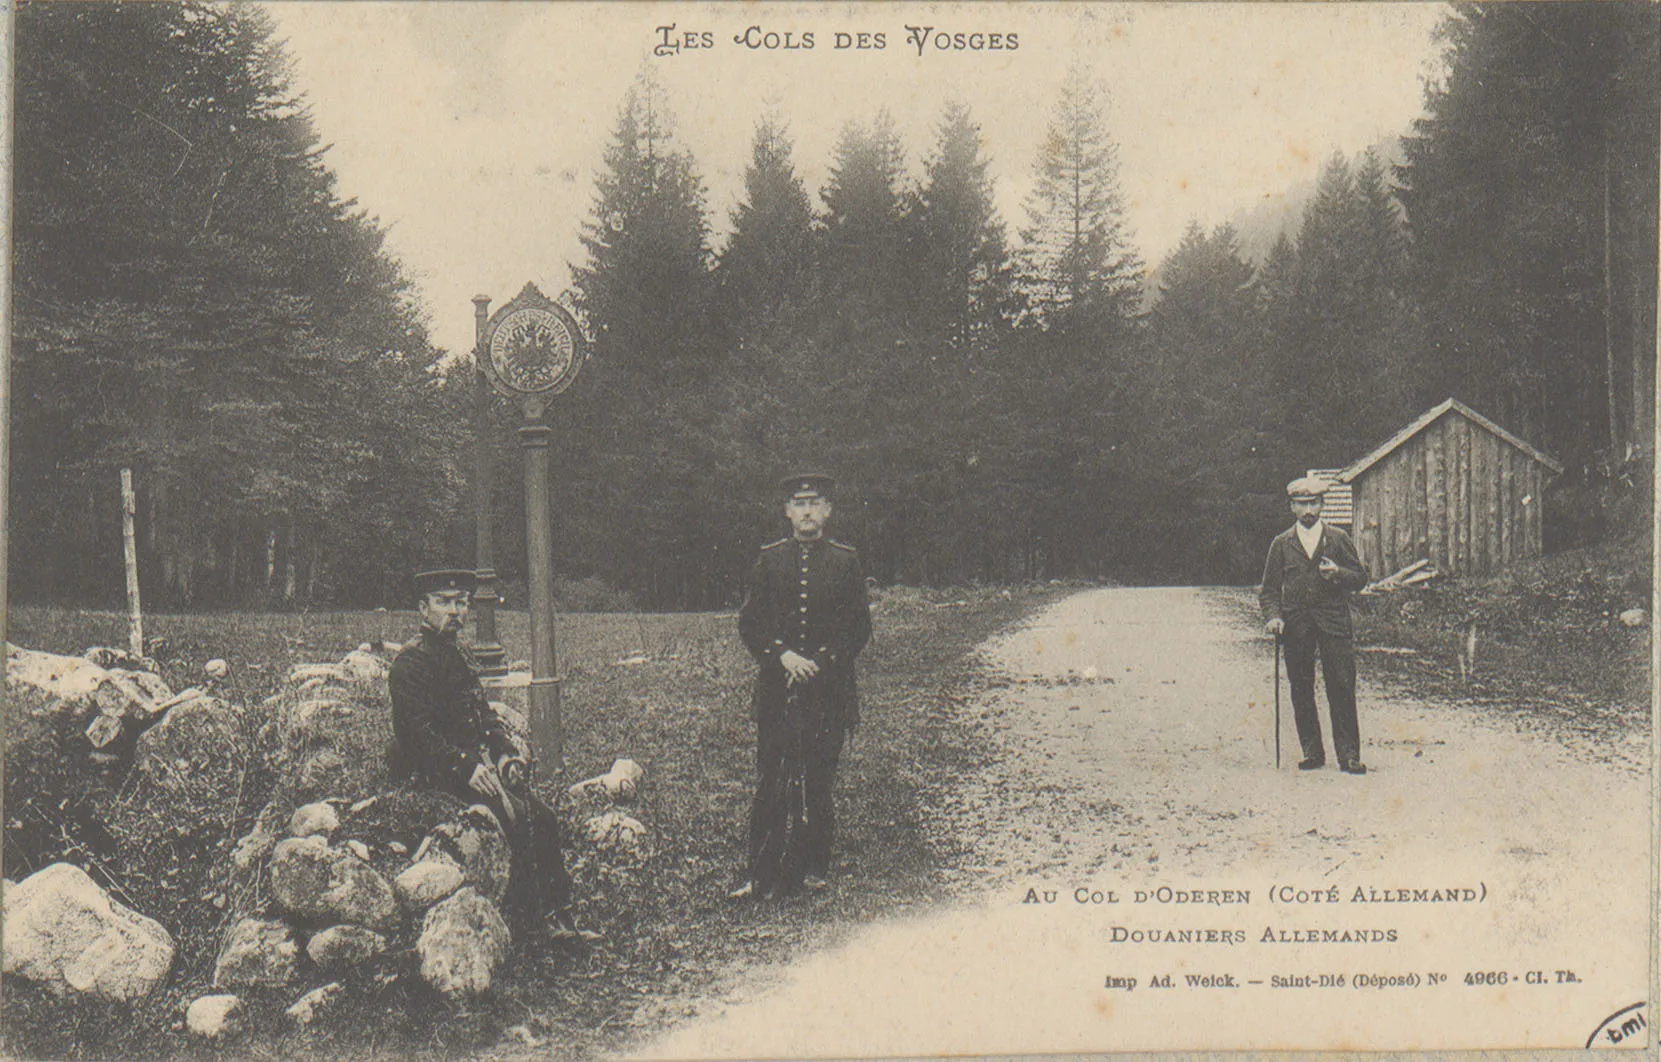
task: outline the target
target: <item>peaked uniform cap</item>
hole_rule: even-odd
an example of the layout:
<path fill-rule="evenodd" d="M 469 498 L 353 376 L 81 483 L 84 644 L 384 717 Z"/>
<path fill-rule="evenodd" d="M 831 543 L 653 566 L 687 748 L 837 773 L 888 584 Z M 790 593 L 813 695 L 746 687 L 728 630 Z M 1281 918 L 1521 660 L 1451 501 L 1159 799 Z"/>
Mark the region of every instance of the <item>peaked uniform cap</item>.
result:
<path fill-rule="evenodd" d="M 1286 490 L 1288 497 L 1295 500 L 1310 500 L 1323 498 L 1332 485 L 1329 481 L 1321 477 L 1313 476 L 1303 476 L 1288 483 Z"/>
<path fill-rule="evenodd" d="M 466 591 L 470 593 L 477 589 L 477 577 L 475 571 L 462 569 L 439 569 L 416 573 L 412 578 L 416 596 L 422 597 L 430 593 L 445 591 Z"/>
<path fill-rule="evenodd" d="M 779 481 L 779 490 L 787 498 L 818 496 L 828 498 L 834 491 L 837 482 L 831 475 L 821 473 L 809 472 L 787 476 Z"/>

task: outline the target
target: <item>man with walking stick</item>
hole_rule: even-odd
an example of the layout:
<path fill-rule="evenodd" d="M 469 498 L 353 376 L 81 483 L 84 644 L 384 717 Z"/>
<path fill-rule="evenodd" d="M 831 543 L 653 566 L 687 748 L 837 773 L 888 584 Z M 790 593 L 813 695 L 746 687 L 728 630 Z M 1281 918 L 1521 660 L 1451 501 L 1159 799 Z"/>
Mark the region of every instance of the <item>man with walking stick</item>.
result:
<path fill-rule="evenodd" d="M 1313 770 L 1325 766 L 1325 753 L 1314 689 L 1315 661 L 1319 657 L 1331 720 L 1335 750 L 1341 771 L 1358 775 L 1367 773 L 1360 757 L 1360 740 L 1355 702 L 1356 670 L 1348 595 L 1365 587 L 1370 577 L 1347 534 L 1321 520 L 1327 481 L 1307 475 L 1290 483 L 1286 489 L 1295 524 L 1272 540 L 1260 589 L 1260 604 L 1268 633 L 1276 637 L 1277 755 L 1278 766 L 1278 730 L 1279 650 L 1283 644 L 1295 724 L 1303 753 L 1300 770 Z"/>
<path fill-rule="evenodd" d="M 752 703 L 757 729 L 757 786 L 749 821 L 747 877 L 731 895 L 735 899 L 784 895 L 803 887 L 816 891 L 828 885 L 834 829 L 833 787 L 837 763 L 847 734 L 857 725 L 859 712 L 854 663 L 872 633 L 864 577 L 855 550 L 823 536 L 831 512 L 834 481 L 827 475 L 811 473 L 788 477 L 779 484 L 793 535 L 763 547 L 750 579 L 747 597 L 739 614 L 739 635 L 759 666 Z"/>

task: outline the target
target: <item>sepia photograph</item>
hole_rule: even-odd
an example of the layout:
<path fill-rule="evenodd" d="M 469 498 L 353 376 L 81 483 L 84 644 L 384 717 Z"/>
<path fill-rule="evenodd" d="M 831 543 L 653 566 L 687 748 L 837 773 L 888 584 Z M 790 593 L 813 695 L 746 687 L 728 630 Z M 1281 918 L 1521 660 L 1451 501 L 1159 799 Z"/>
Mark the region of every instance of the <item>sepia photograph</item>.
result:
<path fill-rule="evenodd" d="M 1655 1051 L 1658 848 L 1653 638 L 1661 7 L 1649 0 L 1424 2 L 601 3 L 542 0 L 4 0 L 7 109 L 0 613 L 6 654 L 0 908 L 0 1054 L 16 1059 L 769 1059 L 1190 1053 Z"/>

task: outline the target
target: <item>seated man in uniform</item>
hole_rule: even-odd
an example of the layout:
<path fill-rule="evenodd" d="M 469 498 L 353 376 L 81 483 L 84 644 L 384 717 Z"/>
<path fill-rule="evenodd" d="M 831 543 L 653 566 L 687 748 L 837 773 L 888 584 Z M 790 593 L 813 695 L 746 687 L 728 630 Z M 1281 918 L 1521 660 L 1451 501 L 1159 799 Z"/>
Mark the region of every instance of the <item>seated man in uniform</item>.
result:
<path fill-rule="evenodd" d="M 519 756 L 504 723 L 488 703 L 472 659 L 457 639 L 468 613 L 477 577 L 469 570 L 442 570 L 419 573 L 414 578 L 421 628 L 419 638 L 405 646 L 393 662 L 389 678 L 393 727 L 402 766 L 425 784 L 490 809 L 504 829 L 513 851 L 505 913 L 516 932 L 533 937 L 547 931 L 555 936 L 597 936 L 576 931 L 570 910 L 570 881 L 564 865 L 562 829 L 556 812 L 531 792 L 527 762 Z"/>

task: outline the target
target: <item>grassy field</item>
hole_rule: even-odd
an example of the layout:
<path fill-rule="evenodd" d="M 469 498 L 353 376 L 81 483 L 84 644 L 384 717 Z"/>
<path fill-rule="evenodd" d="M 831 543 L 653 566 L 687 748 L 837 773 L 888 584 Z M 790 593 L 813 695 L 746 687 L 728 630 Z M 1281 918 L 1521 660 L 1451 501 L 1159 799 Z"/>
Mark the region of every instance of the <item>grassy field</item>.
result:
<path fill-rule="evenodd" d="M 946 889 L 937 869 L 950 858 L 921 827 L 922 812 L 953 775 L 984 756 L 953 723 L 951 693 L 965 673 L 967 651 L 991 634 L 1062 592 L 1049 587 L 1010 590 L 888 591 L 874 601 L 875 638 L 861 662 L 864 720 L 844 758 L 839 785 L 840 840 L 837 888 L 811 897 L 751 906 L 724 900 L 742 864 L 742 836 L 753 780 L 753 728 L 749 716 L 750 662 L 737 641 L 733 616 L 716 614 L 576 614 L 558 619 L 569 780 L 603 772 L 617 756 L 635 759 L 647 773 L 633 813 L 650 830 L 650 849 L 634 864 L 601 859 L 579 844 L 572 859 L 581 919 L 607 935 L 600 946 L 517 953 L 496 990 L 470 1007 L 451 1005 L 409 979 L 410 955 L 393 956 L 351 988 L 350 1002 L 298 1042 L 267 1021 L 237 1051 L 252 1057 L 472 1057 L 491 1047 L 538 1044 L 537 1053 L 579 1058 L 610 1050 L 683 1015 L 743 963 L 785 959 L 879 916 L 938 898 Z M 221 656 L 232 666 L 221 695 L 254 706 L 272 693 L 293 663 L 336 660 L 366 640 L 408 638 L 416 628 L 414 613 L 262 615 L 228 614 L 148 617 L 147 634 L 165 638 L 164 675 L 175 688 L 201 683 L 203 662 Z M 60 1004 L 7 982 L 4 1052 L 13 1057 L 176 1057 L 198 1050 L 178 1027 L 182 1004 L 209 990 L 198 972 L 183 984 L 179 975 L 128 1018 Z M 31 648 L 75 654 L 93 644 L 124 645 L 125 619 L 119 614 L 21 608 L 10 614 L 10 641 Z M 511 658 L 528 654 L 526 616 L 503 612 L 498 629 Z"/>
<path fill-rule="evenodd" d="M 1414 689 L 1448 703 L 1466 702 L 1515 717 L 1522 726 L 1550 735 L 1572 734 L 1595 743 L 1625 740 L 1648 732 L 1650 717 L 1650 626 L 1625 627 L 1618 616 L 1633 607 L 1648 610 L 1651 598 L 1649 541 L 1631 540 L 1588 550 L 1569 551 L 1526 563 L 1489 579 L 1435 580 L 1418 589 L 1356 600 L 1358 644 L 1413 649 L 1414 655 L 1367 654 L 1366 668 L 1410 683 Z M 1462 671 L 1459 660 L 1475 627 L 1475 653 Z"/>

